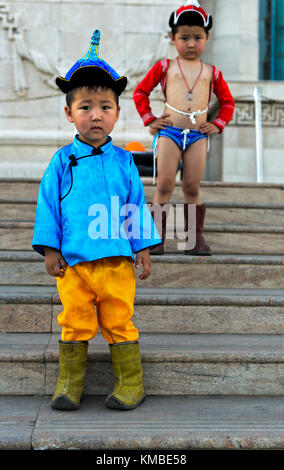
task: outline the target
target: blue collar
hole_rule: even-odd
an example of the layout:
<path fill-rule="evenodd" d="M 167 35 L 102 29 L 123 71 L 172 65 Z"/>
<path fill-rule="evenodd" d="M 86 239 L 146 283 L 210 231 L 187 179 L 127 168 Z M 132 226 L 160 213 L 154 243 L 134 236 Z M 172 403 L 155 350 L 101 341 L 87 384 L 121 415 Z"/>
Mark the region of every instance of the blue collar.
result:
<path fill-rule="evenodd" d="M 107 135 L 107 142 L 103 145 L 96 148 L 79 140 L 78 135 L 75 135 L 73 142 L 73 146 L 74 152 L 69 157 L 70 162 L 69 165 L 71 180 L 70 188 L 66 194 L 60 198 L 60 202 L 69 194 L 72 188 L 73 184 L 73 172 L 72 167 L 78 165 L 79 160 L 86 158 L 90 158 L 107 153 L 112 149 L 112 139 Z"/>
<path fill-rule="evenodd" d="M 78 135 L 76 135 L 73 140 L 73 145 L 75 152 L 77 158 L 82 156 L 96 154 L 98 149 L 102 150 L 101 151 L 100 153 L 105 153 L 111 150 L 113 144 L 110 136 L 107 136 L 107 140 L 106 143 L 96 148 L 88 144 L 81 141 L 78 137 Z"/>

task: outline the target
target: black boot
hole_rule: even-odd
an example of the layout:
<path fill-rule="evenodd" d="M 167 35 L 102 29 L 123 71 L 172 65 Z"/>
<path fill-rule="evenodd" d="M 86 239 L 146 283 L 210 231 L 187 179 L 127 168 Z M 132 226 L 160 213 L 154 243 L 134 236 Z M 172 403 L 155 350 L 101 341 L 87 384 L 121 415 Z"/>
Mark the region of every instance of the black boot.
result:
<path fill-rule="evenodd" d="M 164 246 L 166 235 L 166 228 L 167 222 L 168 208 L 163 207 L 167 205 L 167 203 L 166 203 L 164 204 L 153 204 L 151 207 L 156 206 L 156 213 L 152 208 L 151 213 L 151 214 L 156 226 L 162 240 L 162 243 L 150 249 L 150 255 L 160 255 L 164 254 Z"/>
<path fill-rule="evenodd" d="M 210 248 L 205 241 L 203 236 L 204 218 L 205 220 L 206 206 L 204 205 L 196 205 L 196 242 L 194 248 L 190 250 L 185 250 L 184 254 L 189 255 L 209 256 L 213 254 L 212 253 Z M 188 230 L 188 204 L 184 204 L 184 229 L 186 233 Z"/>

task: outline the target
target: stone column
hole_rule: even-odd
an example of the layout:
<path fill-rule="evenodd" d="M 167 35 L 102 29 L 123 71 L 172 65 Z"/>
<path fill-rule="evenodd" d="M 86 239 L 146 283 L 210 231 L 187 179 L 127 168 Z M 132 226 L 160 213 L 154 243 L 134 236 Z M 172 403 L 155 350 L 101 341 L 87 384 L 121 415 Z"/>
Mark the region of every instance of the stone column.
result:
<path fill-rule="evenodd" d="M 259 52 L 258 47 L 258 0 L 248 0 L 244 1 L 228 0 L 215 0 L 214 23 L 214 35 L 213 54 L 216 65 L 222 69 L 223 73 L 227 80 L 235 80 L 239 81 L 248 80 L 258 80 L 258 64 L 259 60 L 258 56 Z"/>

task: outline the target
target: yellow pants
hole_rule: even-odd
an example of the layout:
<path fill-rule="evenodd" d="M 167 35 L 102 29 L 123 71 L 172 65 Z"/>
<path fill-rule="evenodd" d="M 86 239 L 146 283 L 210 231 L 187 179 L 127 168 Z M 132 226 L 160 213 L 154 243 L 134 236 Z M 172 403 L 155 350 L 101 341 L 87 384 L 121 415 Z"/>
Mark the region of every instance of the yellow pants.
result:
<path fill-rule="evenodd" d="M 57 287 L 64 310 L 58 316 L 57 320 L 62 329 L 61 340 L 66 341 L 76 341 L 83 340 L 87 341 L 93 338 L 98 332 L 99 327 L 104 337 L 109 344 L 138 340 L 138 331 L 134 326 L 131 320 L 134 310 L 135 286 L 136 282 L 133 263 L 124 257 L 111 257 L 89 262 L 81 262 L 72 267 L 68 266 L 62 279 L 57 276 Z"/>

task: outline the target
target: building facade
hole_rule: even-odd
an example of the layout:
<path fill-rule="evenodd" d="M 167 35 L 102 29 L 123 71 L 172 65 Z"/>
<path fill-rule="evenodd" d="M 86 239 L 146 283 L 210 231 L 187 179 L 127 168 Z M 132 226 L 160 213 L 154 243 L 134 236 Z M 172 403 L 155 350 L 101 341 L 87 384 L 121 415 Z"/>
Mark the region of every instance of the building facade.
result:
<path fill-rule="evenodd" d="M 73 63 L 86 52 L 93 30 L 100 29 L 102 34 L 101 57 L 113 65 L 119 73 L 128 75 L 129 81 L 127 89 L 121 100 L 121 117 L 113 133 L 114 143 L 123 146 L 131 141 L 139 141 L 151 150 L 152 138 L 139 117 L 132 100 L 132 93 L 135 86 L 153 64 L 162 58 L 175 56 L 175 51 L 170 43 L 168 21 L 171 12 L 180 5 L 183 1 L 161 0 L 81 0 L 16 0 L 0 2 L 0 177 L 15 178 L 39 178 L 56 150 L 72 140 L 75 131 L 65 118 L 64 112 L 65 98 L 55 86 L 54 80 L 57 75 L 64 75 Z M 284 18 L 284 0 L 200 0 L 201 5 L 213 15 L 213 28 L 203 61 L 216 65 L 221 69 L 235 99 L 236 103 L 234 118 L 223 134 L 211 138 L 211 144 L 203 179 L 244 182 L 256 182 L 257 174 L 255 91 L 258 86 L 261 90 L 261 125 L 263 182 L 284 183 L 284 161 L 282 157 L 284 144 Z M 152 94 L 153 109 L 157 114 L 163 111 L 163 97 L 158 86 Z M 210 116 L 214 115 L 218 104 L 213 100 L 210 107 Z"/>

